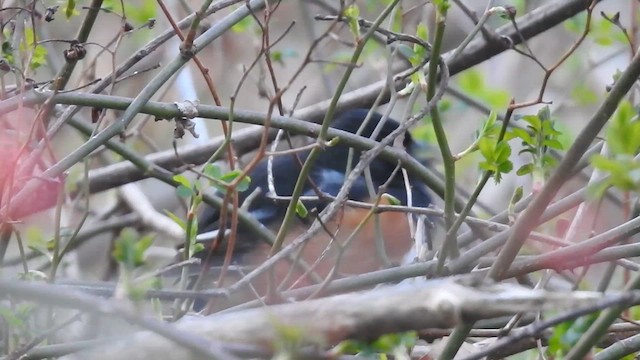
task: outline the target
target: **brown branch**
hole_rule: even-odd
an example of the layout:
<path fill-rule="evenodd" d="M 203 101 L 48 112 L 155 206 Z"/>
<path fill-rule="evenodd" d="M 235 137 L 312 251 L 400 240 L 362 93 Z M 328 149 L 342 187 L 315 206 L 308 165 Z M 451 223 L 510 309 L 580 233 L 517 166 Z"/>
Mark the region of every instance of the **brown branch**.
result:
<path fill-rule="evenodd" d="M 362 293 L 344 295 L 290 304 L 279 305 L 207 317 L 178 321 L 174 328 L 186 334 L 197 335 L 212 341 L 223 343 L 256 345 L 272 348 L 272 344 L 287 340 L 283 332 L 295 329 L 297 336 L 297 345 L 301 347 L 309 345 L 327 346 L 346 339 L 374 339 L 384 334 L 426 328 L 448 328 L 466 321 L 489 318 L 526 311 L 554 310 L 599 305 L 605 298 L 600 293 L 586 292 L 561 293 L 530 290 L 514 285 L 492 285 L 468 286 L 461 282 L 436 280 L 419 284 L 390 286 Z M 128 358 L 145 359 L 172 358 L 179 359 L 195 359 L 193 354 L 156 334 L 146 332 L 137 334 L 126 340 L 64 358 L 68 360 L 84 358 L 98 359 Z"/>

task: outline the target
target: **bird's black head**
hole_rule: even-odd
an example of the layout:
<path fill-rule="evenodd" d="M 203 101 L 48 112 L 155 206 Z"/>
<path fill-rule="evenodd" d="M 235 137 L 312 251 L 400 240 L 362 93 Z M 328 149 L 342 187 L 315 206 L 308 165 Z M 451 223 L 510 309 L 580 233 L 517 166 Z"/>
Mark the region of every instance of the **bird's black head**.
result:
<path fill-rule="evenodd" d="M 380 113 L 374 112 L 367 109 L 352 109 L 341 113 L 334 121 L 331 126 L 337 129 L 343 130 L 355 134 L 360 128 L 364 121 L 367 121 L 360 135 L 364 137 L 370 138 L 381 121 L 383 117 Z M 382 127 L 377 134 L 375 140 L 379 142 L 398 128 L 400 124 L 394 119 L 387 117 Z M 408 153 L 412 154 L 417 145 L 410 134 L 406 132 L 403 144 Z"/>

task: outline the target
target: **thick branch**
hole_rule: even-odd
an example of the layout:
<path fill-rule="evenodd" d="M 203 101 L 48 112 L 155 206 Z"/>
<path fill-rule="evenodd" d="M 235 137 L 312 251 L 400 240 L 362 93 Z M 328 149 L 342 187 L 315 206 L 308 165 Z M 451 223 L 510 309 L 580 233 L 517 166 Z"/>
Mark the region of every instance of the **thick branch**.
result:
<path fill-rule="evenodd" d="M 448 328 L 466 321 L 488 318 L 528 311 L 554 310 L 597 305 L 605 299 L 601 294 L 589 292 L 557 293 L 525 289 L 514 285 L 466 286 L 456 282 L 436 280 L 417 284 L 406 284 L 386 287 L 376 290 L 297 303 L 280 305 L 206 317 L 181 320 L 174 326 L 176 331 L 200 336 L 217 343 L 246 344 L 271 347 L 284 340 L 283 329 L 296 330 L 300 337 L 298 345 L 331 345 L 348 338 L 374 339 L 384 334 L 426 328 Z M 163 337 L 150 332 L 141 332 L 130 337 L 126 340 L 64 358 L 69 359 L 110 359 L 117 358 L 156 359 L 160 358 L 193 359 L 193 354 Z"/>

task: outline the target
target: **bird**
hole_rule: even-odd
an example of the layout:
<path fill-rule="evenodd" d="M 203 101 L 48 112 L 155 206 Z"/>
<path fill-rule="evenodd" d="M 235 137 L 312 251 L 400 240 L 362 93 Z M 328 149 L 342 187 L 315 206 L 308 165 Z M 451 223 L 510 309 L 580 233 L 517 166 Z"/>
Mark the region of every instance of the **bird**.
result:
<path fill-rule="evenodd" d="M 323 281 L 330 275 L 336 277 L 360 274 L 380 269 L 384 264 L 376 246 L 376 238 L 379 233 L 382 237 L 387 257 L 393 264 L 399 264 L 403 257 L 410 249 L 413 243 L 406 212 L 383 212 L 378 215 L 379 227 L 375 227 L 375 222 L 371 216 L 353 237 L 353 230 L 370 214 L 370 209 L 344 205 L 330 221 L 324 224 L 319 234 L 305 243 L 293 258 L 302 260 L 303 266 L 288 258 L 275 266 L 274 277 L 282 289 L 295 288 Z M 289 204 L 288 200 L 277 199 L 274 195 L 286 198 L 292 195 L 301 167 L 312 150 L 308 150 L 274 156 L 270 166 L 265 158 L 248 174 L 251 183 L 246 190 L 238 193 L 239 204 L 249 201 L 246 211 L 261 224 L 275 232 L 279 230 Z M 318 214 L 329 202 L 321 200 L 323 195 L 336 196 L 344 184 L 349 164 L 353 168 L 360 158 L 362 151 L 354 149 L 338 140 L 337 144 L 324 146 L 310 170 L 302 192 L 304 207 L 313 211 L 308 214 Z M 409 198 L 407 192 L 411 191 L 411 205 L 417 207 L 427 207 L 432 203 L 428 187 L 410 173 L 406 182 L 397 161 L 375 157 L 369 166 L 374 193 L 384 184 L 384 192 L 401 204 L 406 206 Z M 370 138 L 377 129 L 376 141 L 381 141 L 399 127 L 399 122 L 389 117 L 383 120 L 382 114 L 364 109 L 351 109 L 338 114 L 330 127 L 356 134 L 366 120 L 359 136 Z M 249 267 L 258 265 L 269 256 L 270 245 L 258 239 L 249 230 L 239 226 L 235 242 L 233 260 L 235 264 Z M 220 230 L 220 209 L 206 206 L 198 218 L 199 240 L 204 239 L 205 250 L 195 255 L 203 259 L 211 252 L 211 264 L 221 264 L 225 254 L 224 246 L 212 250 L 212 235 Z M 348 193 L 348 199 L 360 202 L 373 202 L 364 172 L 354 182 Z M 295 224 L 287 233 L 285 244 L 307 231 L 312 220 L 296 215 Z M 408 132 L 404 136 L 403 145 L 407 153 L 415 157 L 421 146 Z M 254 282 L 254 290 L 247 298 L 264 293 L 266 285 L 265 279 Z M 269 165 L 272 169 L 274 194 L 269 194 Z M 389 204 L 390 200 L 382 200 L 382 204 Z"/>

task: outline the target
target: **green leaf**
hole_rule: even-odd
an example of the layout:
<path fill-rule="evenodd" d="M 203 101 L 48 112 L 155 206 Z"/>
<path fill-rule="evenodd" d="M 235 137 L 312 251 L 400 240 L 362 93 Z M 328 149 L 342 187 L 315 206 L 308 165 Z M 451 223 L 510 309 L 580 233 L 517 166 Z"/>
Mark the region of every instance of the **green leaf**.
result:
<path fill-rule="evenodd" d="M 564 147 L 562 143 L 559 141 L 555 139 L 548 139 L 543 141 L 543 145 L 553 149 L 559 150 L 563 150 Z"/>
<path fill-rule="evenodd" d="M 31 61 L 29 65 L 32 70 L 36 70 L 37 69 L 43 65 L 47 64 L 47 51 L 45 47 L 39 45 L 34 48 L 31 59 Z"/>
<path fill-rule="evenodd" d="M 44 234 L 40 228 L 32 227 L 27 228 L 25 236 L 28 247 L 42 253 L 48 253 L 47 246 L 47 242 L 45 238 Z"/>
<path fill-rule="evenodd" d="M 542 159 L 543 160 L 542 163 L 543 167 L 546 168 L 555 167 L 557 164 L 557 160 L 553 157 L 549 155 L 544 155 Z"/>
<path fill-rule="evenodd" d="M 487 86 L 483 73 L 477 69 L 473 68 L 468 70 L 467 70 L 457 76 L 458 83 L 463 91 L 482 100 L 494 108 L 504 108 L 508 103 L 510 99 L 510 94 L 504 90 L 496 89 Z"/>
<path fill-rule="evenodd" d="M 203 170 L 204 174 L 208 176 L 209 177 L 216 179 L 220 179 L 223 173 L 220 167 L 214 164 L 209 163 L 207 164 L 206 164 Z"/>
<path fill-rule="evenodd" d="M 511 154 L 511 149 L 507 142 L 503 141 L 500 141 L 496 146 L 495 152 L 496 152 L 495 158 L 496 162 L 500 163 L 504 162 L 508 160 Z"/>
<path fill-rule="evenodd" d="M 344 16 L 348 18 L 349 27 L 351 31 L 355 38 L 360 38 L 360 28 L 358 20 L 360 16 L 360 12 L 358 6 L 354 4 L 355 5 L 348 6 L 344 11 Z"/>
<path fill-rule="evenodd" d="M 302 218 L 307 218 L 308 214 L 308 211 L 306 207 L 302 202 L 303 201 L 298 200 L 296 204 L 295 210 L 297 215 Z"/>
<path fill-rule="evenodd" d="M 484 77 L 480 71 L 472 67 L 471 69 L 463 72 L 462 74 L 458 75 L 458 83 L 462 90 L 471 94 L 478 96 L 479 94 L 485 87 Z"/>
<path fill-rule="evenodd" d="M 181 174 L 177 175 L 174 175 L 172 179 L 182 185 L 186 187 L 187 187 L 191 188 L 191 184 L 189 180 L 183 175 L 179 175 Z"/>
<path fill-rule="evenodd" d="M 542 128 L 542 124 L 541 120 L 538 116 L 534 115 L 526 115 L 521 117 L 522 120 L 528 123 L 534 132 L 539 132 Z"/>
<path fill-rule="evenodd" d="M 399 199 L 392 195 L 387 193 L 383 193 L 382 195 L 382 199 L 386 200 L 386 202 L 390 205 L 402 205 L 402 203 Z"/>
<path fill-rule="evenodd" d="M 76 1 L 72 0 L 67 0 L 67 3 L 65 7 L 65 14 L 67 18 L 67 19 L 74 15 L 75 14 L 77 14 L 77 12 L 75 8 L 76 6 Z"/>
<path fill-rule="evenodd" d="M 29 66 L 32 70 L 35 70 L 48 62 L 46 58 L 47 52 L 46 48 L 40 45 L 37 45 L 37 40 L 36 35 L 31 27 L 26 27 L 24 33 L 26 46 L 21 42 L 20 49 L 24 51 L 31 51 L 31 54 Z"/>
<path fill-rule="evenodd" d="M 248 29 L 254 24 L 253 19 L 254 18 L 250 16 L 246 16 L 246 17 L 239 21 L 231 27 L 232 32 L 241 33 L 247 32 Z"/>
<path fill-rule="evenodd" d="M 282 52 L 278 50 L 275 50 L 270 52 L 270 57 L 273 62 L 276 62 L 282 65 L 284 65 Z"/>
<path fill-rule="evenodd" d="M 618 107 L 608 128 L 606 134 L 607 142 L 610 147 L 612 153 L 615 155 L 625 154 L 630 155 L 634 155 L 639 151 L 640 141 L 637 137 L 640 132 L 640 126 L 637 120 L 637 115 L 633 107 L 629 101 L 622 101 Z"/>
<path fill-rule="evenodd" d="M 198 217 L 193 217 L 193 218 L 191 221 L 191 226 L 190 231 L 189 238 L 194 244 L 195 242 L 195 240 L 198 233 L 198 228 L 199 224 L 198 221 Z"/>
<path fill-rule="evenodd" d="M 408 348 L 414 346 L 417 338 L 417 333 L 413 331 L 411 331 L 404 333 L 394 333 L 382 335 L 371 344 L 374 351 L 381 353 L 391 353 L 395 348 L 401 347 Z"/>
<path fill-rule="evenodd" d="M 10 42 L 5 40 L 2 44 L 2 54 L 5 59 L 11 64 L 13 64 L 13 49 Z"/>
<path fill-rule="evenodd" d="M 429 40 L 428 29 L 428 27 L 422 22 L 420 22 L 417 27 L 416 32 L 416 36 L 421 39 L 427 41 Z"/>
<path fill-rule="evenodd" d="M 205 248 L 205 246 L 201 243 L 196 243 L 191 246 L 191 248 L 192 256 L 204 250 Z"/>
<path fill-rule="evenodd" d="M 144 236 L 136 243 L 136 251 L 137 251 L 143 254 L 153 243 L 154 239 L 154 235 L 149 234 Z"/>
<path fill-rule="evenodd" d="M 140 0 L 136 1 L 126 2 L 125 3 L 127 7 L 127 15 L 137 22 L 141 24 L 146 22 L 150 19 L 156 18 L 156 12 L 157 4 L 156 0 L 145 0 L 141 1 Z"/>
<path fill-rule="evenodd" d="M 226 183 L 230 183 L 236 180 L 243 172 L 237 169 L 222 175 L 219 180 L 226 182 Z M 251 180 L 249 176 L 244 176 L 240 181 L 237 186 L 236 189 L 241 192 L 246 191 L 248 188 L 251 182 Z"/>
<path fill-rule="evenodd" d="M 494 165 L 486 161 L 482 161 L 479 165 L 480 170 L 489 171 L 495 172 L 497 169 Z"/>
<path fill-rule="evenodd" d="M 504 161 L 499 164 L 498 169 L 499 173 L 501 173 L 505 174 L 511 172 L 513 168 L 513 163 L 510 161 Z"/>
<path fill-rule="evenodd" d="M 535 142 L 531 136 L 526 130 L 518 128 L 513 128 L 511 131 L 516 137 L 522 140 L 524 144 L 533 145 L 535 144 Z"/>
<path fill-rule="evenodd" d="M 618 166 L 615 161 L 612 160 L 599 154 L 594 154 L 590 159 L 591 164 L 596 168 L 607 172 L 615 172 L 618 168 Z"/>
<path fill-rule="evenodd" d="M 26 325 L 26 321 L 20 316 L 16 313 L 14 309 L 11 309 L 5 306 L 0 306 L 0 316 L 9 327 L 10 328 L 22 328 Z"/>
<path fill-rule="evenodd" d="M 386 358 L 386 353 L 392 353 L 396 349 L 401 348 L 408 349 L 414 347 L 417 340 L 417 334 L 414 330 L 402 333 L 394 333 L 382 335 L 377 339 L 369 343 L 363 341 L 353 340 L 347 340 L 343 341 L 336 346 L 335 351 L 338 354 L 357 354 L 365 359 L 369 358 L 373 359 L 378 358 L 382 359 Z"/>
<path fill-rule="evenodd" d="M 600 312 L 596 312 L 579 318 L 575 320 L 566 322 L 554 327 L 549 343 L 549 351 L 551 355 L 563 357 L 578 341 L 590 327 L 597 318 Z"/>
<path fill-rule="evenodd" d="M 524 195 L 524 191 L 522 186 L 518 186 L 513 193 L 509 203 L 510 205 L 511 206 L 512 206 L 518 203 L 522 199 Z"/>
<path fill-rule="evenodd" d="M 519 176 L 523 176 L 532 173 L 533 169 L 533 165 L 534 164 L 530 163 L 522 166 L 518 169 L 516 173 Z"/>
<path fill-rule="evenodd" d="M 478 147 L 481 154 L 486 160 L 493 160 L 495 156 L 494 154 L 495 148 L 494 150 L 495 143 L 493 140 L 485 138 L 481 138 L 478 142 Z"/>
<path fill-rule="evenodd" d="M 601 97 L 599 95 L 585 84 L 577 84 L 572 90 L 571 96 L 575 100 L 578 105 L 589 105 L 597 103 Z"/>
<path fill-rule="evenodd" d="M 131 228 L 124 228 L 121 232 L 119 237 L 115 240 L 114 249 L 112 255 L 115 260 L 125 266 L 131 268 L 139 267 L 144 264 L 145 251 L 150 247 L 154 240 L 153 235 L 147 235 L 140 238 L 138 233 Z"/>
<path fill-rule="evenodd" d="M 184 230 L 186 231 L 186 223 L 181 219 L 173 213 L 165 209 L 164 212 L 167 216 L 177 224 Z"/>
<path fill-rule="evenodd" d="M 448 0 L 433 0 L 432 2 L 433 4 L 436 8 L 439 14 L 446 14 L 447 10 L 449 9 L 450 5 Z"/>
<path fill-rule="evenodd" d="M 360 342 L 355 340 L 345 340 L 341 342 L 334 349 L 337 354 L 356 354 L 360 352 L 363 348 L 363 343 Z"/>
<path fill-rule="evenodd" d="M 545 105 L 545 106 L 541 108 L 538 112 L 538 119 L 542 122 L 550 121 L 551 120 L 551 116 L 549 106 Z"/>
<path fill-rule="evenodd" d="M 184 186 L 185 185 L 180 185 L 176 188 L 176 192 L 179 197 L 187 199 L 188 198 L 195 194 L 194 190 L 192 188 Z"/>

